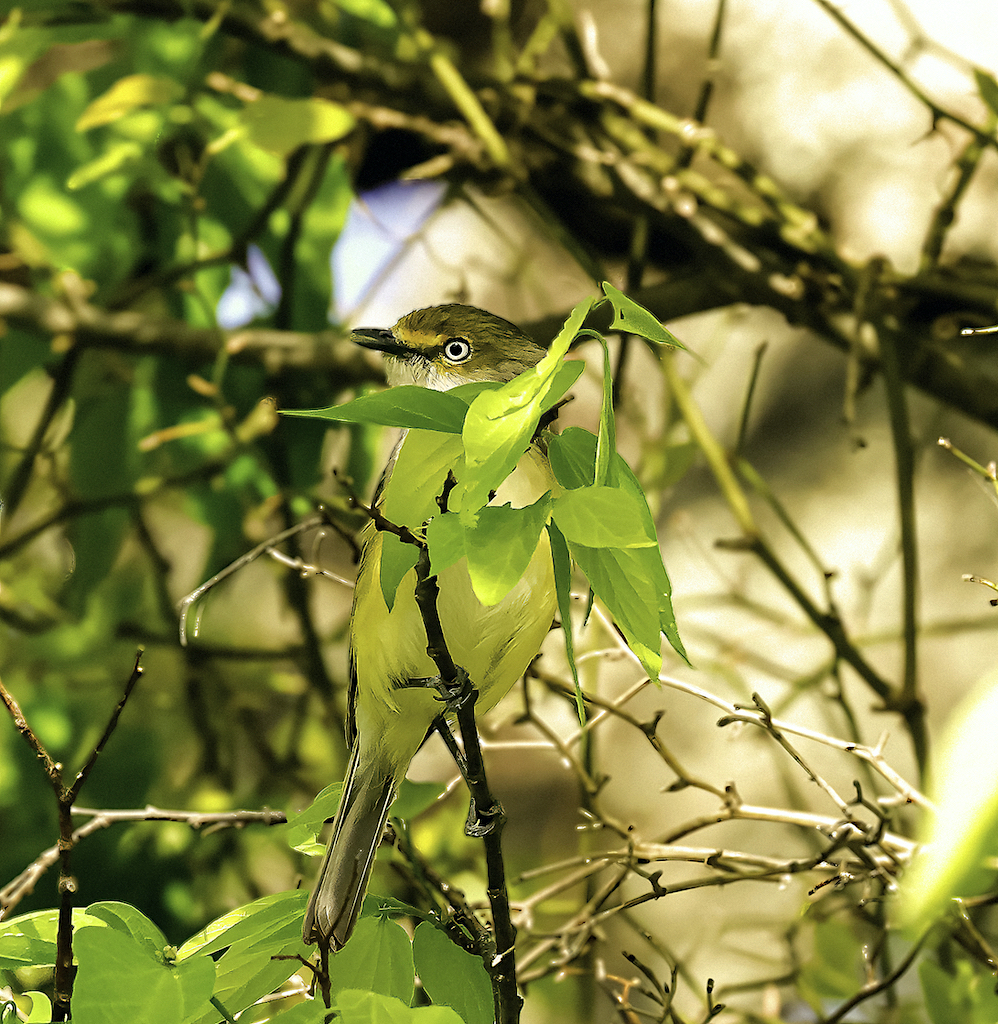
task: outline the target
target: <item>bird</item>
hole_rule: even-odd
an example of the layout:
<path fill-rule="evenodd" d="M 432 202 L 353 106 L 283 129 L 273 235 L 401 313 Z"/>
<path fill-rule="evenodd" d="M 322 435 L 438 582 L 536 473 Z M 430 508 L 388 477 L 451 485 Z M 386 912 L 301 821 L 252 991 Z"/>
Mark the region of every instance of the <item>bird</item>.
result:
<path fill-rule="evenodd" d="M 383 597 L 380 576 L 383 535 L 370 520 L 364 528 L 350 623 L 350 691 L 346 733 L 351 754 L 331 835 L 303 920 L 303 941 L 335 953 L 343 947 L 355 927 L 393 800 L 412 760 L 444 707 L 436 691 L 424 684 L 438 672 L 427 652 L 426 632 L 415 599 L 416 569 L 411 569 L 401 580 L 391 610 Z M 437 606 L 446 644 L 455 663 L 464 668 L 477 692 L 476 712 L 485 713 L 505 695 L 535 657 L 556 613 L 556 591 L 547 534 L 542 530 L 540 542 L 522 578 L 499 603 L 486 607 L 474 594 L 465 558 L 439 572 Z M 388 329 L 359 328 L 352 333 L 360 345 L 384 353 L 388 385 L 412 384 L 442 391 L 474 381 L 508 381 L 537 363 L 546 351 L 510 321 L 473 306 L 451 303 L 412 311 Z M 554 488 L 554 479 L 542 446 L 533 442 L 491 502 L 525 508 Z M 388 463 L 374 502 L 377 506 L 404 435 Z"/>

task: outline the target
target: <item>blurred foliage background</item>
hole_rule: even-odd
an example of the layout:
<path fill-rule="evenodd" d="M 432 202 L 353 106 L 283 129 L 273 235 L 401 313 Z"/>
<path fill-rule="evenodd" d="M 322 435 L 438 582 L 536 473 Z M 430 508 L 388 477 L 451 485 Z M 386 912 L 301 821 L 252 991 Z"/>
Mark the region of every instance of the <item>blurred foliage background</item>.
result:
<path fill-rule="evenodd" d="M 333 466 L 369 493 L 391 440 L 369 430 L 278 419 L 274 409 L 328 406 L 381 382 L 378 360 L 348 342 L 350 325 L 387 326 L 409 309 L 455 299 L 490 307 L 548 340 L 573 303 L 606 277 L 645 302 L 697 355 L 662 361 L 628 338 L 614 344 L 622 448 L 653 500 L 693 670 L 666 664 L 675 679 L 749 708 L 754 690 L 779 717 L 869 750 L 889 730 L 888 762 L 914 787 L 928 783 L 932 734 L 993 660 L 995 613 L 961 573 L 993 574 L 994 509 L 961 462 L 935 445 L 942 434 L 983 464 L 995 456 L 998 398 L 994 335 L 960 333 L 997 320 L 995 13 L 988 4 L 836 6 L 824 0 L 425 3 L 376 0 L 32 0 L 6 11 L 0 41 L 0 675 L 49 751 L 73 768 L 100 734 L 142 644 L 145 675 L 81 797 L 88 808 L 299 809 L 342 770 L 349 587 L 264 556 L 222 583 L 192 609 L 188 645 L 179 644 L 179 601 L 239 556 L 323 506 L 330 524 L 284 544 L 285 556 L 350 579 L 358 520 L 332 476 Z M 582 628 L 586 688 L 616 709 L 585 742 L 574 731 L 563 658 L 552 644 L 532 680 L 497 712 L 491 759 L 510 818 L 509 855 L 516 872 L 623 843 L 697 834 L 716 820 L 724 790 L 768 811 L 769 832 L 731 813 L 703 842 L 773 854 L 768 886 L 703 884 L 594 924 L 595 909 L 633 895 L 648 867 L 603 892 L 594 873 L 554 889 L 523 919 L 534 1019 L 610 1019 L 640 996 L 619 949 L 631 949 L 665 983 L 675 963 L 691 1020 L 708 1013 L 707 978 L 732 1019 L 819 1019 L 893 967 L 881 903 L 891 872 L 841 873 L 801 917 L 814 877 L 791 881 L 791 866 L 822 845 L 776 809 L 844 817 L 765 730 L 716 729 L 717 706 L 645 685 L 597 619 Z M 114 825 L 88 838 L 74 854 L 82 902 L 116 898 L 136 904 L 178 942 L 217 914 L 261 894 L 291 888 L 314 871 L 271 829 L 193 830 L 177 821 Z M 52 791 L 14 727 L 0 727 L 0 882 L 13 878 L 57 838 Z M 807 758 L 850 801 L 857 776 L 889 829 L 912 838 L 917 819 L 844 748 L 820 744 Z M 458 798 L 416 829 L 417 843 L 436 868 L 476 893 L 476 848 L 459 836 L 464 810 Z M 976 971 L 990 972 L 988 901 L 953 934 Z M 594 359 L 562 421 L 592 426 L 600 363 Z M 924 1021 L 922 998 L 891 982 L 878 1006 Z M 55 905 L 55 873 L 48 872 L 16 911 Z M 446 778 L 444 757 L 428 747 L 416 775 Z M 545 946 L 543 935 L 579 913 L 588 924 Z M 704 418 L 699 434 L 679 396 L 689 391 Z M 413 887 L 386 866 L 374 885 Z M 659 750 L 636 727 L 660 721 Z"/>

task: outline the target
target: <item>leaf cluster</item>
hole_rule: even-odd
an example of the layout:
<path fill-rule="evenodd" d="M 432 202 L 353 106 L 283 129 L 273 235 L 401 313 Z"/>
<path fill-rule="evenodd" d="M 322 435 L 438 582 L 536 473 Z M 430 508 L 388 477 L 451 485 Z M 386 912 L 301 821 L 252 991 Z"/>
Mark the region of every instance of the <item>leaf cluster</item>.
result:
<path fill-rule="evenodd" d="M 285 413 L 337 422 L 368 422 L 407 429 L 380 499 L 382 513 L 390 523 L 419 533 L 428 548 L 432 571 L 438 574 L 464 557 L 476 596 L 486 605 L 498 604 L 519 581 L 542 541 L 550 548 L 559 603 L 573 674 L 577 680 L 569 627 L 570 557 L 583 571 L 595 596 L 604 602 L 652 679 L 657 679 L 661 666 L 660 637 L 663 632 L 676 651 L 685 659 L 671 603 L 672 587 L 663 563 L 652 516 L 639 481 L 616 451 L 609 353 L 604 342 L 604 382 L 598 435 L 575 426 L 563 434 L 537 433 L 543 415 L 560 401 L 582 371 L 582 363 L 565 359 L 592 308 L 592 299 L 579 302 L 539 363 L 504 385 L 471 383 L 443 393 L 407 385 L 322 410 Z M 553 488 L 525 509 L 493 503 L 493 498 L 535 440 L 551 462 Z M 681 345 L 649 312 L 608 283 L 602 287 L 614 311 L 614 323 L 653 344 Z M 417 563 L 418 547 L 389 532 L 383 540 L 380 574 L 385 603 L 391 608 L 400 579 Z M 582 691 L 576 690 L 581 715 Z"/>

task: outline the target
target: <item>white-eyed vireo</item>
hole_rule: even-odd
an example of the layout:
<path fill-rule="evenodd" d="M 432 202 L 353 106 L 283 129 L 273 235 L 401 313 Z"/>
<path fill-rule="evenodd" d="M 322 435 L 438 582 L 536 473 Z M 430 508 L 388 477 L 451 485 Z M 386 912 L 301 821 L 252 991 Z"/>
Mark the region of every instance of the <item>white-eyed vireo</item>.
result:
<path fill-rule="evenodd" d="M 383 537 L 370 522 L 365 530 L 350 627 L 352 680 L 348 725 L 351 757 L 332 834 L 304 919 L 304 940 L 340 950 L 355 926 L 389 810 L 410 762 L 443 708 L 435 689 L 406 684 L 436 676 L 437 670 L 427 651 L 427 636 L 415 599 L 416 569 L 410 570 L 399 585 L 391 611 L 383 595 L 380 578 Z M 477 710 L 483 713 L 494 706 L 526 669 L 550 627 L 557 603 L 548 542 L 543 539 L 518 584 L 498 603 L 487 607 L 476 598 L 464 558 L 439 573 L 437 605 L 446 643 L 455 662 L 466 670 L 478 693 Z M 415 384 L 442 391 L 473 381 L 509 381 L 538 362 L 545 351 L 510 322 L 477 308 L 452 303 L 404 315 L 391 330 L 357 330 L 359 344 L 385 352 L 389 384 Z M 553 480 L 546 456 L 532 444 L 492 501 L 525 508 L 553 488 Z M 392 473 L 394 454 L 385 475 Z"/>

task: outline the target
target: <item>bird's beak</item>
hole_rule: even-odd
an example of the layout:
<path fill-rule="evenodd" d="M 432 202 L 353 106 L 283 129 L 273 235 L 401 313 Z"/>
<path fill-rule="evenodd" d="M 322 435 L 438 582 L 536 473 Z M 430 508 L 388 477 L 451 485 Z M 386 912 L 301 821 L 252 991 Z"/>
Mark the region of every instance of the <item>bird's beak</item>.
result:
<path fill-rule="evenodd" d="M 362 328 L 352 331 L 353 337 L 357 344 L 367 348 L 384 352 L 390 355 L 405 356 L 410 354 L 410 350 L 396 339 L 391 330 L 385 329 Z"/>

